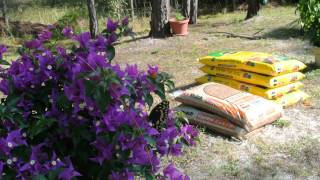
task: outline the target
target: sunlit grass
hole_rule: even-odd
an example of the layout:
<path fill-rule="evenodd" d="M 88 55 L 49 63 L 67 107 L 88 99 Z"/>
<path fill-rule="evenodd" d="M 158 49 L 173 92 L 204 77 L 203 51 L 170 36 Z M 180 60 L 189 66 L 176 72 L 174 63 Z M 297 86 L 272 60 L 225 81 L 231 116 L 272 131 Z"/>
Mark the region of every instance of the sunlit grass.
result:
<path fill-rule="evenodd" d="M 29 21 L 34 23 L 51 24 L 55 22 L 65 15 L 67 13 L 70 11 L 75 11 L 76 9 L 77 8 L 63 7 L 50 7 L 30 6 L 26 6 L 28 7 L 19 8 L 15 10 L 11 10 L 9 14 L 9 16 L 11 20 L 22 21 Z"/>

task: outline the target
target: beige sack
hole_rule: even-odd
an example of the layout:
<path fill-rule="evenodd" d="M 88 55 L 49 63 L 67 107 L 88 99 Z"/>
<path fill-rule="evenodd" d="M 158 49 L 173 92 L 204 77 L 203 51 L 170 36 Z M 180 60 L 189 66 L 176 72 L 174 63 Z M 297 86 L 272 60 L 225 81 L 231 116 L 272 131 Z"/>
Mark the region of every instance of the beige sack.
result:
<path fill-rule="evenodd" d="M 239 138 L 244 137 L 248 132 L 244 129 L 234 124 L 230 121 L 217 115 L 208 113 L 189 106 L 181 105 L 174 109 L 175 111 L 179 111 L 185 113 L 186 116 L 190 122 L 190 123 L 206 127 L 216 132 L 229 136 L 233 136 Z"/>
<path fill-rule="evenodd" d="M 273 122 L 281 117 L 283 112 L 282 107 L 272 102 L 261 97 L 256 96 L 245 92 L 240 91 L 224 85 L 215 83 L 207 83 L 202 85 L 191 88 L 183 92 L 183 93 L 176 97 L 177 102 L 178 101 L 194 107 L 209 111 L 231 120 L 236 124 L 244 128 L 249 132 L 265 125 Z"/>

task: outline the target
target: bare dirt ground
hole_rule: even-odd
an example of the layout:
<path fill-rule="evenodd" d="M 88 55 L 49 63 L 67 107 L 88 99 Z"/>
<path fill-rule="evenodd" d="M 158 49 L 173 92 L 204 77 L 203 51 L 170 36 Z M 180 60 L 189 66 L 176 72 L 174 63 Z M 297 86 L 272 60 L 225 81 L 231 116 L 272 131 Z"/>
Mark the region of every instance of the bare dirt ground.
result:
<path fill-rule="evenodd" d="M 261 133 L 245 141 L 239 142 L 223 137 L 207 131 L 201 130 L 200 141 L 197 147 L 186 149 L 185 156 L 168 160 L 173 162 L 193 179 L 320 179 L 320 79 L 320 70 L 310 70 L 306 72 L 307 78 L 302 81 L 306 84 L 304 90 L 312 96 L 312 106 L 298 105 L 285 110 L 285 116 L 279 121 L 264 128 Z M 230 14 L 202 17 L 197 25 L 191 26 L 189 35 L 185 37 L 172 37 L 164 40 L 147 38 L 120 44 L 117 48 L 117 54 L 116 61 L 122 64 L 131 63 L 137 63 L 141 68 L 145 68 L 147 64 L 158 64 L 161 70 L 168 72 L 173 75 L 177 87 L 192 83 L 201 73 L 198 69 L 199 65 L 195 59 L 215 50 L 246 50 L 288 54 L 308 64 L 315 60 L 309 42 L 301 36 L 294 7 L 264 8 L 259 16 L 249 21 L 241 21 L 245 16 L 244 12 Z M 237 37 L 231 37 L 221 32 L 233 33 L 237 35 L 255 37 L 250 39 Z"/>

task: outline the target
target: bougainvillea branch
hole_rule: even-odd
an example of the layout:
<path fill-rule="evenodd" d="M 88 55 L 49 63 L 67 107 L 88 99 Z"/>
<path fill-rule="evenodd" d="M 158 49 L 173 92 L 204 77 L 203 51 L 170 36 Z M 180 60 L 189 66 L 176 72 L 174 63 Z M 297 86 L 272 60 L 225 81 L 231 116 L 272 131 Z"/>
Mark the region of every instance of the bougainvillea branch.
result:
<path fill-rule="evenodd" d="M 147 72 L 139 71 L 137 65 L 127 65 L 123 68 L 111 62 L 115 52 L 113 45 L 118 37 L 126 33 L 128 22 L 128 18 L 120 22 L 115 22 L 109 19 L 106 24 L 106 29 L 95 39 L 91 39 L 89 33 L 74 34 L 72 27 L 66 27 L 61 32 L 65 38 L 75 42 L 72 47 L 66 48 L 52 42 L 52 26 L 40 34 L 37 38 L 24 43 L 23 47 L 19 49 L 20 57 L 10 64 L 3 57 L 7 47 L 0 45 L 0 55 L 2 67 L 0 90 L 5 96 L 1 101 L 0 106 L 0 173 L 3 179 L 60 179 L 64 180 L 77 179 L 132 179 L 136 176 L 142 176 L 148 179 L 164 178 L 175 179 L 189 179 L 171 164 L 164 168 L 163 173 L 159 172 L 161 164 L 161 158 L 166 155 L 182 155 L 183 145 L 194 145 L 197 132 L 192 126 L 179 123 L 172 112 L 166 122 L 166 127 L 161 130 L 154 129 L 148 118 L 147 109 L 153 105 L 153 94 L 165 99 L 165 87 L 172 88 L 173 84 L 168 73 L 158 72 L 158 67 L 149 65 Z"/>

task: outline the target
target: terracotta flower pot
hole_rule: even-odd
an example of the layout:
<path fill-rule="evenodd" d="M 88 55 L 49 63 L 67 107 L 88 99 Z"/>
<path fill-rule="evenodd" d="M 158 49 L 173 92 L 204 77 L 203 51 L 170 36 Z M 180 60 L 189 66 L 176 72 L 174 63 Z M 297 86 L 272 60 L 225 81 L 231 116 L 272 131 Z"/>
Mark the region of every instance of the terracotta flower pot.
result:
<path fill-rule="evenodd" d="M 173 18 L 169 20 L 170 26 L 172 30 L 173 34 L 177 35 L 181 35 L 181 36 L 189 34 L 188 33 L 188 25 L 189 19 L 181 20 L 183 21 L 178 21 L 174 18 Z"/>

